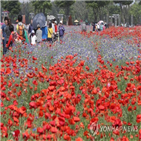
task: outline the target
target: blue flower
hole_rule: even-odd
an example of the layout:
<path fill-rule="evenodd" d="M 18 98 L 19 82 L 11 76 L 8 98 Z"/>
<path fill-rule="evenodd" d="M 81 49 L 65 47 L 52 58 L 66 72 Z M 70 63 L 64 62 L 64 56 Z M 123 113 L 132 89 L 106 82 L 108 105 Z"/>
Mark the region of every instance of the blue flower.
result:
<path fill-rule="evenodd" d="M 33 132 L 36 131 L 36 127 L 35 129 L 34 127 Z"/>

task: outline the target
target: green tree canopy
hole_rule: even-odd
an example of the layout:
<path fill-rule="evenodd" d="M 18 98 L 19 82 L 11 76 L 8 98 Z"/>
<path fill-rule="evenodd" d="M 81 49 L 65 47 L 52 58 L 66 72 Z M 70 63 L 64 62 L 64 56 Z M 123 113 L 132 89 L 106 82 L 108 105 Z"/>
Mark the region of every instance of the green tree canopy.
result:
<path fill-rule="evenodd" d="M 108 4 L 109 4 L 110 1 L 85 1 L 87 4 L 87 6 L 92 8 L 97 9 L 101 7 L 103 7 Z"/>
<path fill-rule="evenodd" d="M 66 20 L 68 21 L 68 17 L 70 13 L 70 7 L 76 2 L 74 1 L 56 1 L 55 4 L 59 7 L 64 9 L 65 11 Z"/>
<path fill-rule="evenodd" d="M 76 2 L 74 1 L 56 1 L 55 4 L 61 8 L 68 8 Z"/>
<path fill-rule="evenodd" d="M 114 3 L 118 3 L 122 5 L 129 5 L 134 1 L 132 0 L 128 1 L 130 0 L 126 0 L 124 1 L 113 1 Z"/>
<path fill-rule="evenodd" d="M 88 7 L 92 8 L 93 12 L 93 13 L 95 16 L 95 20 L 97 20 L 97 16 L 98 10 L 101 10 L 99 9 L 109 4 L 111 2 L 109 1 L 85 1 L 87 5 L 87 7 Z"/>
<path fill-rule="evenodd" d="M 20 2 L 17 0 L 15 1 L 2 1 L 1 5 L 2 3 L 2 8 L 7 11 L 9 11 L 9 14 L 11 17 L 16 14 L 17 16 L 19 14 L 21 10 L 20 6 Z"/>
<path fill-rule="evenodd" d="M 47 12 L 46 11 L 51 9 L 52 5 L 50 1 L 43 1 L 39 0 L 41 1 L 37 0 L 39 1 L 33 1 L 32 4 L 34 7 L 35 11 L 34 12 L 36 13 L 43 12 L 46 16 Z"/>
<path fill-rule="evenodd" d="M 91 11 L 89 7 L 88 9 L 86 6 L 86 3 L 83 1 L 76 1 L 74 5 L 72 6 L 73 10 L 72 10 L 74 15 L 74 19 L 73 20 L 77 19 L 77 20 L 81 21 L 79 20 L 83 20 L 83 21 L 88 18 L 88 14 L 90 13 L 91 15 Z"/>
<path fill-rule="evenodd" d="M 140 20 L 139 15 L 141 15 L 141 5 L 140 5 L 136 3 L 131 7 L 131 8 L 129 12 L 131 13 L 129 14 L 132 14 L 134 18 L 134 24 L 137 24 L 141 22 L 141 18 Z"/>

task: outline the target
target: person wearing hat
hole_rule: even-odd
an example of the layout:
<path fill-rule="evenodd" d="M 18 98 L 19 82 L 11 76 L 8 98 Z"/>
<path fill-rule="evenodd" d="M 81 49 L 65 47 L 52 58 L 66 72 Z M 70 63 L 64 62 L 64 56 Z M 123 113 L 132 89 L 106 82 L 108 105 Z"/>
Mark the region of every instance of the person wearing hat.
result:
<path fill-rule="evenodd" d="M 62 21 L 60 21 L 60 24 L 58 29 L 59 31 L 59 37 L 62 41 L 64 35 L 65 29 L 62 23 Z"/>
<path fill-rule="evenodd" d="M 37 28 L 36 35 L 37 39 L 37 43 L 40 43 L 42 40 L 42 30 L 40 29 L 40 25 L 38 23 Z"/>
<path fill-rule="evenodd" d="M 36 45 L 36 41 L 37 37 L 36 38 L 35 32 L 36 31 L 32 30 L 30 38 L 31 41 L 31 45 Z"/>

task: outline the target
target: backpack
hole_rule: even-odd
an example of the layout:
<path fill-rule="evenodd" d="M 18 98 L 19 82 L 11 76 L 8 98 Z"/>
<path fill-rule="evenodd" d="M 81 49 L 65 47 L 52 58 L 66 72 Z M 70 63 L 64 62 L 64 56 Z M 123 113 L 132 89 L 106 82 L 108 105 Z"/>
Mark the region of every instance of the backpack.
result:
<path fill-rule="evenodd" d="M 21 39 L 20 39 L 18 34 L 16 33 L 18 32 L 13 32 L 12 35 L 13 40 L 17 43 L 20 43 L 21 41 Z"/>
<path fill-rule="evenodd" d="M 12 36 L 15 41 L 18 37 L 17 33 L 15 32 L 14 33 L 13 31 Z"/>
<path fill-rule="evenodd" d="M 18 32 L 19 36 L 24 37 L 24 29 L 23 25 L 18 25 Z"/>

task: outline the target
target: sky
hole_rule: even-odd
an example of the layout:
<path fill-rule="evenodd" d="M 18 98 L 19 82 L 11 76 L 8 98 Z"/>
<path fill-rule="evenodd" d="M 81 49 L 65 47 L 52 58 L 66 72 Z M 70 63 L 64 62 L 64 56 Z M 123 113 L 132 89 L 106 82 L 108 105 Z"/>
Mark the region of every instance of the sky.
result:
<path fill-rule="evenodd" d="M 19 0 L 21 3 L 30 1 L 28 0 Z"/>

